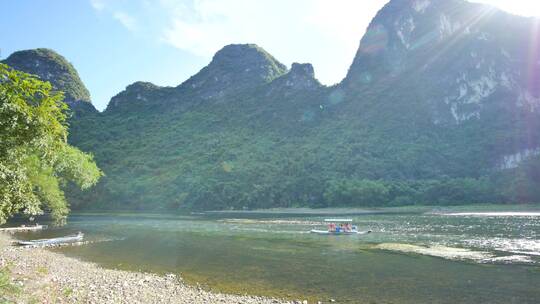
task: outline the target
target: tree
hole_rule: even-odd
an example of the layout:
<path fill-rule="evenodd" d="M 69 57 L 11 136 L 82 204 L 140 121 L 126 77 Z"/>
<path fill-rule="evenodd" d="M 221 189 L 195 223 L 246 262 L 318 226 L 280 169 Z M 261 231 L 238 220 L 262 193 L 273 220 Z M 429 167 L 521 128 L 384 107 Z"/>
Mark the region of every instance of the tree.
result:
<path fill-rule="evenodd" d="M 352 206 L 356 207 L 375 206 L 380 206 L 385 204 L 388 200 L 389 191 L 387 186 L 380 181 L 351 179 L 341 179 L 343 180 L 332 181 L 329 183 L 323 197 L 329 206 Z"/>
<path fill-rule="evenodd" d="M 50 83 L 44 82 L 33 76 L 10 68 L 0 63 L 0 225 L 15 214 L 37 215 L 49 210 L 54 220 L 63 220 L 69 212 L 68 204 L 61 189 L 69 183 L 74 183 L 82 189 L 94 186 L 103 174 L 93 160 L 93 156 L 67 144 L 68 126 L 66 120 L 67 105 L 62 102 L 64 93 L 53 91 Z"/>

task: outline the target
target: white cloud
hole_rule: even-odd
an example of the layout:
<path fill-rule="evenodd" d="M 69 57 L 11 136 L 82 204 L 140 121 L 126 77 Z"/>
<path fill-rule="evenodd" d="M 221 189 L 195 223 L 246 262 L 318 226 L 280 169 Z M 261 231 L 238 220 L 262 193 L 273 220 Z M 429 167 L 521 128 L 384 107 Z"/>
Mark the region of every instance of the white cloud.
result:
<path fill-rule="evenodd" d="M 126 13 L 121 11 L 118 11 L 113 13 L 113 17 L 117 20 L 127 29 L 131 31 L 135 31 L 137 27 L 137 23 L 135 18 Z"/>
<path fill-rule="evenodd" d="M 226 44 L 230 43 L 232 38 L 227 32 L 226 27 L 222 27 L 218 25 L 204 24 L 193 25 L 176 18 L 169 28 L 165 29 L 163 35 L 163 40 L 167 43 L 177 48 L 191 52 L 196 55 L 204 57 L 210 56 L 219 48 Z"/>
<path fill-rule="evenodd" d="M 347 0 L 334 1 L 322 0 L 316 0 L 311 2 L 312 4 L 306 14 L 305 21 L 314 26 L 313 31 L 318 33 L 316 40 L 312 42 L 315 49 L 326 49 L 312 58 L 314 65 L 319 71 L 319 77 L 321 81 L 327 84 L 332 84 L 341 80 L 345 75 L 358 49 L 360 40 L 372 19 L 376 14 L 389 0 L 373 0 L 369 1 Z"/>
<path fill-rule="evenodd" d="M 137 28 L 137 23 L 136 18 L 124 11 L 124 10 L 129 2 L 118 0 L 89 0 L 91 5 L 96 11 L 109 14 L 123 26 L 130 31 L 135 31 Z M 146 0 L 141 0 L 144 5 Z M 135 3 L 135 1 L 132 1 L 131 4 Z"/>
<path fill-rule="evenodd" d="M 158 37 L 161 42 L 201 57 L 210 59 L 216 51 L 231 43 L 255 43 L 264 48 L 282 62 L 289 65 L 293 62 L 311 62 L 314 66 L 318 77 L 323 83 L 332 84 L 338 82 L 344 77 L 357 49 L 360 39 L 373 15 L 389 0 L 371 0 L 367 1 L 351 0 L 227 0 L 161 0 L 157 1 L 139 0 L 89 0 L 95 10 L 108 13 L 130 31 L 151 37 Z M 144 29 L 138 26 L 138 20 L 145 20 Z"/>
<path fill-rule="evenodd" d="M 90 0 L 90 3 L 92 7 L 96 10 L 100 11 L 104 9 L 105 7 L 105 2 L 102 0 Z"/>
<path fill-rule="evenodd" d="M 526 16 L 540 16 L 540 1 L 536 0 L 468 0 L 474 2 L 478 2 L 485 3 L 496 6 L 502 9 L 511 13 Z"/>
<path fill-rule="evenodd" d="M 354 56 L 361 37 L 370 21 L 376 13 L 388 0 L 373 0 L 369 1 L 347 0 L 336 1 L 332 0 L 261 0 L 257 1 L 243 0 L 193 0 L 191 5 L 170 0 L 161 0 L 161 4 L 167 11 L 171 12 L 169 25 L 162 31 L 161 37 L 164 42 L 175 47 L 203 57 L 210 57 L 223 46 L 232 43 L 256 43 L 288 65 L 295 61 L 312 63 L 317 71 L 318 78 L 325 83 L 330 84 L 340 81 L 344 76 Z"/>
<path fill-rule="evenodd" d="M 125 27 L 147 37 L 157 37 L 163 43 L 209 60 L 215 52 L 227 44 L 236 43 L 255 43 L 264 48 L 279 60 L 286 64 L 294 62 L 309 62 L 314 65 L 318 79 L 327 84 L 339 82 L 345 75 L 359 46 L 359 42 L 369 23 L 378 11 L 388 0 L 213 0 L 90 0 L 95 9 L 108 12 Z M 506 8 L 511 7 L 531 10 L 538 5 L 537 1 L 523 0 L 471 0 L 495 4 Z M 139 26 L 137 20 L 145 20 L 144 28 Z"/>
<path fill-rule="evenodd" d="M 193 53 L 197 55 L 206 57 L 210 56 L 224 45 L 236 42 L 257 42 L 253 40 L 255 34 L 252 28 L 257 27 L 260 32 L 264 31 L 260 23 L 265 19 L 260 12 L 257 12 L 257 7 L 264 8 L 266 3 L 243 0 L 195 0 L 192 6 L 187 6 L 181 3 L 171 3 L 171 1 L 162 1 L 166 6 L 170 6 L 172 14 L 170 25 L 163 32 L 162 38 L 167 43 L 173 46 Z"/>

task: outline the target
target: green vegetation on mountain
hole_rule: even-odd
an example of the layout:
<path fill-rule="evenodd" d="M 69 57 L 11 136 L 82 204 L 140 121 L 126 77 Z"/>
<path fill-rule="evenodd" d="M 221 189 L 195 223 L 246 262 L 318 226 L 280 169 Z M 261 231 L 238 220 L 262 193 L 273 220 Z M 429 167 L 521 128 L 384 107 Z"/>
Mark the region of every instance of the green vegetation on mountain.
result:
<path fill-rule="evenodd" d="M 44 48 L 37 48 L 39 49 L 26 50 L 14 52 L 6 59 L 1 62 L 17 70 L 38 76 L 41 80 L 50 82 L 54 90 L 63 92 L 64 96 L 64 102 L 69 105 L 71 111 L 70 116 L 79 116 L 98 112 L 91 103 L 90 93 L 80 78 L 76 70 L 71 63 L 66 60 L 63 56 L 52 50 Z"/>
<path fill-rule="evenodd" d="M 489 167 L 482 167 L 482 156 L 465 147 L 466 143 L 454 148 L 435 138 L 443 133 L 433 131 L 433 135 L 415 140 L 409 136 L 388 138 L 384 130 L 376 127 L 366 132 L 364 124 L 334 122 L 334 114 L 324 112 L 316 102 L 305 111 L 278 112 L 271 106 L 265 111 L 256 112 L 258 105 L 272 101 L 251 99 L 240 102 L 233 107 L 227 102 L 202 106 L 188 112 L 172 107 L 167 111 L 146 109 L 142 114 L 108 113 L 72 124 L 71 142 L 85 150 L 94 151 L 97 161 L 107 174 L 92 193 L 70 192 L 73 201 L 86 208 L 151 209 L 201 209 L 293 207 L 376 206 L 423 204 L 440 204 L 531 202 L 539 200 L 538 194 L 521 197 L 515 197 L 520 191 L 501 179 L 505 173 L 511 181 L 520 169 L 490 172 Z M 540 179 L 529 176 L 522 176 L 530 185 L 523 184 L 522 188 L 534 189 L 539 185 Z"/>
<path fill-rule="evenodd" d="M 540 202 L 540 88 L 534 80 L 540 78 L 540 55 L 524 53 L 535 41 L 529 34 L 536 21 L 506 14 L 489 7 L 459 0 L 427 2 L 425 7 L 412 0 L 392 0 L 380 11 L 370 25 L 346 78 L 339 84 L 328 88 L 318 83 L 311 64 L 293 64 L 290 70 L 256 45 L 230 45 L 217 52 L 209 65 L 177 87 L 160 87 L 150 83 L 136 82 L 114 97 L 104 112 L 74 117 L 70 123 L 70 143 L 92 153 L 105 175 L 92 191 L 82 192 L 72 187 L 66 193 L 75 208 L 89 208 L 167 210 L 190 209 L 230 209 L 308 206 L 312 207 L 409 205 L 414 204 L 521 203 Z"/>
<path fill-rule="evenodd" d="M 12 54 L 2 62 L 13 68 L 21 71 L 37 75 L 40 79 L 51 82 L 55 90 L 64 92 L 65 99 L 69 101 L 81 101 L 90 102 L 90 93 L 84 85 L 73 65 L 66 60 L 63 56 L 49 49 L 39 48 L 38 49 L 19 51 Z"/>
<path fill-rule="evenodd" d="M 91 155 L 84 153 L 67 143 L 66 104 L 62 102 L 63 94 L 57 91 L 52 91 L 51 85 L 25 73 L 12 69 L 0 63 L 0 224 L 4 223 L 9 217 L 15 214 L 37 215 L 47 209 L 56 220 L 61 220 L 66 216 L 69 209 L 62 190 L 70 182 L 84 190 L 96 183 L 102 174 L 95 164 Z"/>

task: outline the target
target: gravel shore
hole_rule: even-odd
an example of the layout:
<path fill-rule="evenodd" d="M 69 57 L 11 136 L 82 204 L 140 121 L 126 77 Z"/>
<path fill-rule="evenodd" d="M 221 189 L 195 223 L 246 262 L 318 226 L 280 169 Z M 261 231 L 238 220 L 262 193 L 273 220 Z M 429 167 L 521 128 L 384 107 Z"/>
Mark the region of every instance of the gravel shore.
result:
<path fill-rule="evenodd" d="M 15 303 L 187 303 L 193 304 L 214 303 L 298 303 L 306 302 L 289 302 L 281 300 L 254 296 L 241 296 L 208 292 L 202 289 L 184 284 L 181 278 L 173 274 L 162 276 L 153 274 L 106 269 L 92 263 L 82 261 L 40 248 L 24 248 L 9 246 L 13 240 L 6 234 L 0 234 L 0 267 L 9 267 L 12 282 L 20 287 L 20 291 L 11 297 Z"/>

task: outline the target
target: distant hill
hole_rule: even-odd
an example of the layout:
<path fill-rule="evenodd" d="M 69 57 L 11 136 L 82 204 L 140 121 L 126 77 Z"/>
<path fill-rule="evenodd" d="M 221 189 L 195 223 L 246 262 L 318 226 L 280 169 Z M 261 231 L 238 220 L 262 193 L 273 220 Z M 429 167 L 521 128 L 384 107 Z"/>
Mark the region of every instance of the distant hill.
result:
<path fill-rule="evenodd" d="M 18 70 L 35 75 L 42 79 L 51 83 L 56 90 L 63 91 L 65 95 L 64 101 L 70 105 L 72 109 L 85 112 L 98 112 L 91 103 L 90 93 L 81 80 L 76 70 L 71 63 L 67 61 L 64 57 L 52 50 L 44 48 L 37 48 L 39 49 L 17 51 L 1 62 Z"/>
<path fill-rule="evenodd" d="M 177 87 L 161 87 L 150 83 L 136 82 L 112 98 L 105 112 L 75 117 L 71 123 L 70 143 L 94 154 L 106 176 L 92 192 L 67 191 L 75 208 L 141 209 L 152 210 L 254 208 L 308 206 L 372 206 L 417 204 L 518 203 L 540 202 L 540 53 L 536 52 L 540 29 L 538 20 L 511 15 L 489 6 L 458 0 L 392 0 L 371 21 L 345 79 L 331 88 L 320 84 L 310 64 L 293 64 L 290 70 L 261 48 L 254 45 L 229 45 L 218 51 L 209 65 Z"/>

